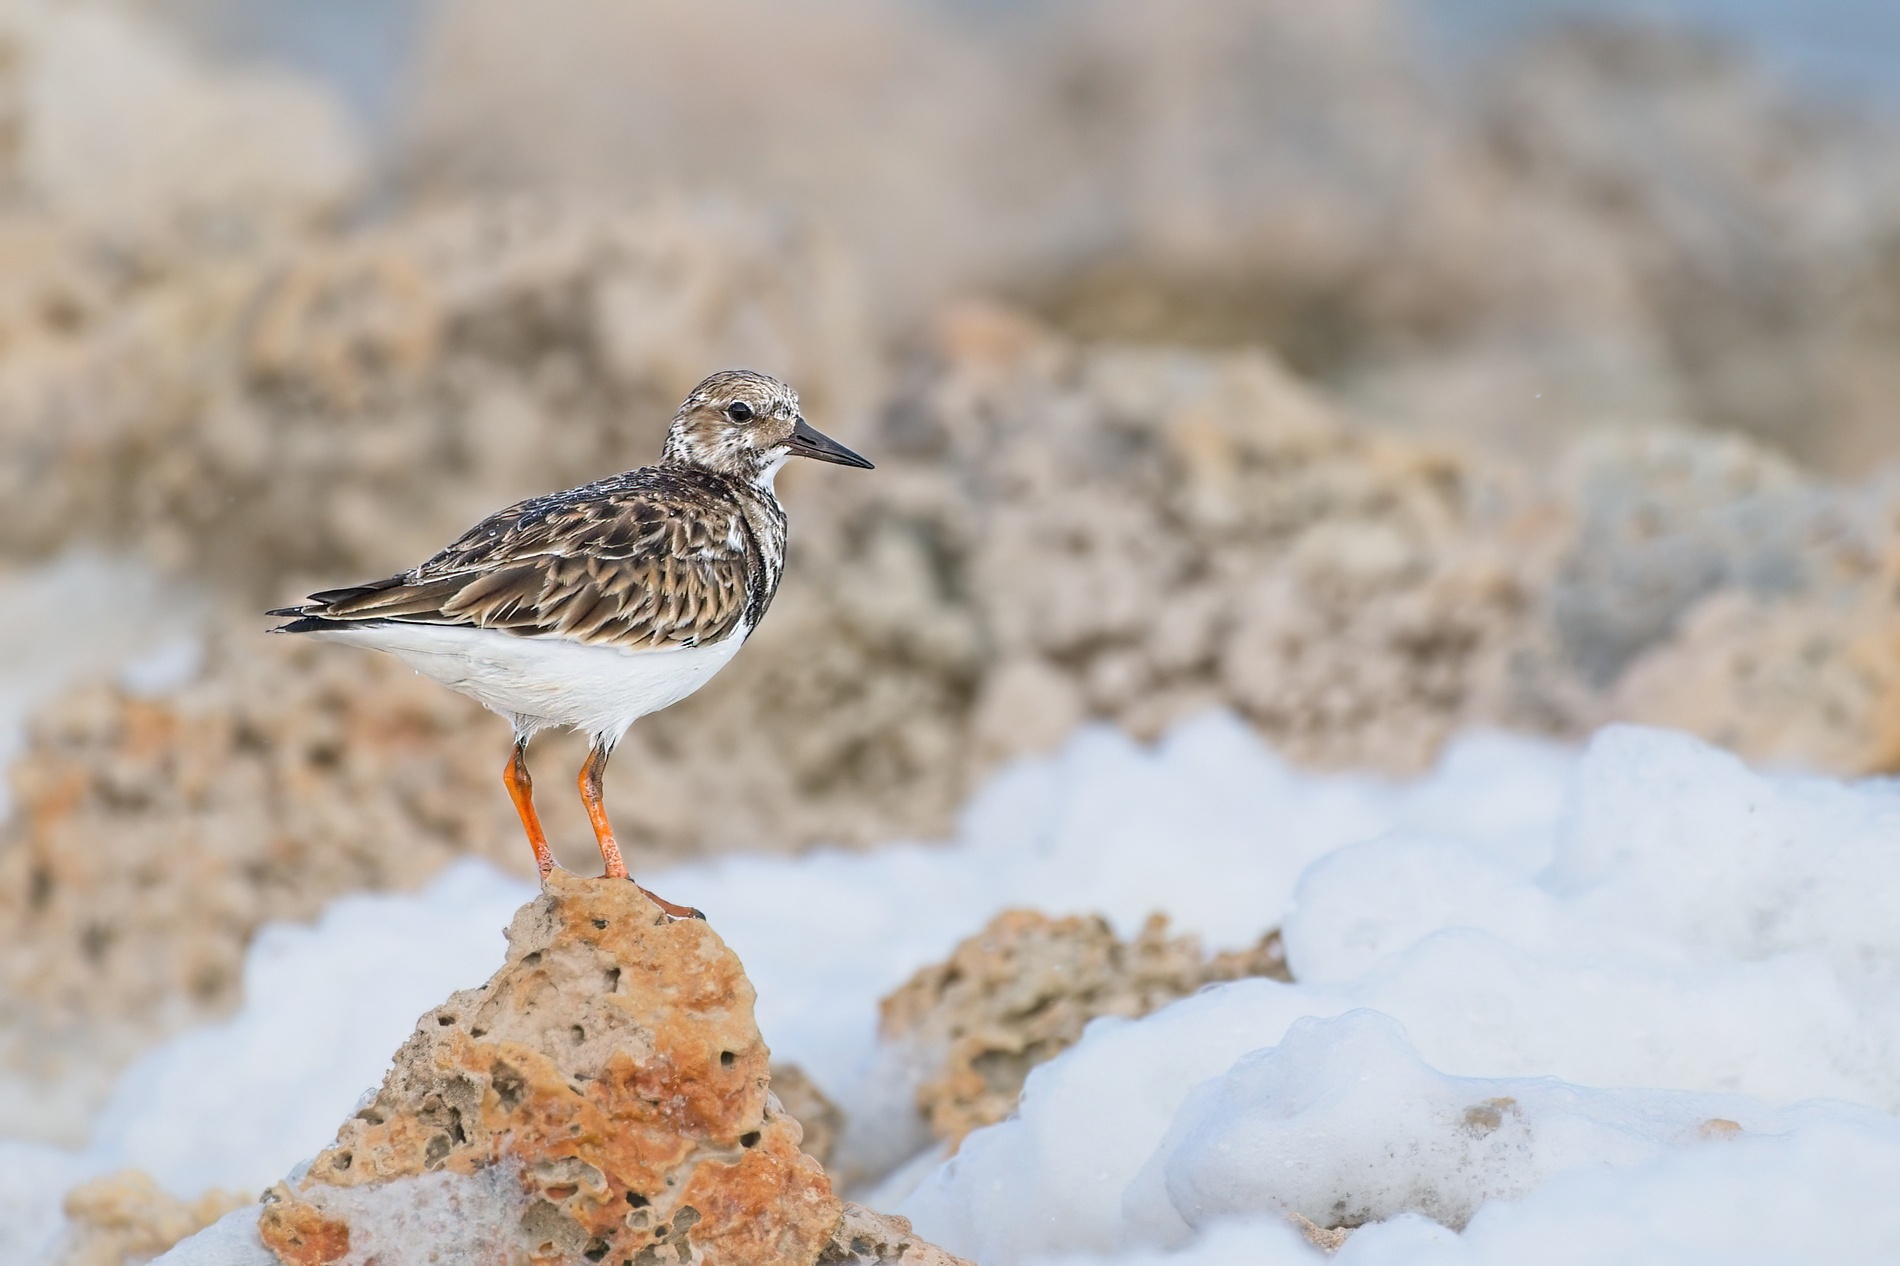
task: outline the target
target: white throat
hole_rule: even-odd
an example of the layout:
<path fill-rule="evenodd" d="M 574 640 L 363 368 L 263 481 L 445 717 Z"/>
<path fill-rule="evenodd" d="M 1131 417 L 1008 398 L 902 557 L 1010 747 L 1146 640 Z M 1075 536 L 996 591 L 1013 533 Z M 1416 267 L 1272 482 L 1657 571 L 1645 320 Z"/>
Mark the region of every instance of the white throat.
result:
<path fill-rule="evenodd" d="M 790 459 L 792 453 L 788 451 L 781 451 L 766 465 L 758 473 L 753 480 L 754 486 L 766 492 L 775 492 L 774 483 L 776 475 Z"/>

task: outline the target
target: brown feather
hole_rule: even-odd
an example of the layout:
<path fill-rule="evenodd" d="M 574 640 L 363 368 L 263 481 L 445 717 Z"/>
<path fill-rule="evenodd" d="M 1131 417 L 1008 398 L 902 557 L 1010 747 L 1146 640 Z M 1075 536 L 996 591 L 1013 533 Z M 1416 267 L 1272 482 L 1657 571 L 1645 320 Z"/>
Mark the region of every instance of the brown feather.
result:
<path fill-rule="evenodd" d="M 777 503 L 741 481 L 705 471 L 664 464 L 508 507 L 480 523 L 416 569 L 370 586 L 334 591 L 331 603 L 313 599 L 302 614 L 338 621 L 400 621 L 493 628 L 524 636 L 550 636 L 633 649 L 719 642 L 744 622 L 756 625 L 775 588 L 783 551 L 784 517 Z"/>

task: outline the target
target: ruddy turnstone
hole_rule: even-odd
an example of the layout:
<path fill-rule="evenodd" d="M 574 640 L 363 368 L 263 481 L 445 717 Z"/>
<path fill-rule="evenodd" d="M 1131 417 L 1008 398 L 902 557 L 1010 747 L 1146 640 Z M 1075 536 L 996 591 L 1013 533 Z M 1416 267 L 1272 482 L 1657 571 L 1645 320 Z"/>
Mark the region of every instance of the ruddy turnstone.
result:
<path fill-rule="evenodd" d="M 775 475 L 793 455 L 870 470 L 872 463 L 807 425 L 791 388 L 758 372 L 726 371 L 707 377 L 684 401 L 672 423 L 660 462 L 573 489 L 529 499 L 495 513 L 426 561 L 386 580 L 311 594 L 306 604 L 269 612 L 290 620 L 274 630 L 364 646 L 393 654 L 421 673 L 474 698 L 512 723 L 515 746 L 502 776 L 544 877 L 555 864 L 533 804 L 525 750 L 538 729 L 564 725 L 590 735 L 591 744 L 578 784 L 609 877 L 628 877 L 602 799 L 602 777 L 613 748 L 634 721 L 689 696 L 727 664 L 764 616 L 781 581 L 788 521 L 774 490 Z M 700 913 L 649 894 L 669 916 L 698 918 Z"/>

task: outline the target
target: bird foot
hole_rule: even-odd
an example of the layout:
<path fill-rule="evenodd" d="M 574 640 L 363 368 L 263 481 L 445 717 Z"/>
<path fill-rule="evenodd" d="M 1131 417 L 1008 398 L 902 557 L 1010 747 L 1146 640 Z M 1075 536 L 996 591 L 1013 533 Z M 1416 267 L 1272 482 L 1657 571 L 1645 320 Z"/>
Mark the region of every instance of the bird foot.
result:
<path fill-rule="evenodd" d="M 707 921 L 703 912 L 694 907 L 684 906 L 669 902 L 641 886 L 636 884 L 644 894 L 658 906 L 664 914 L 675 920 L 693 919 Z"/>

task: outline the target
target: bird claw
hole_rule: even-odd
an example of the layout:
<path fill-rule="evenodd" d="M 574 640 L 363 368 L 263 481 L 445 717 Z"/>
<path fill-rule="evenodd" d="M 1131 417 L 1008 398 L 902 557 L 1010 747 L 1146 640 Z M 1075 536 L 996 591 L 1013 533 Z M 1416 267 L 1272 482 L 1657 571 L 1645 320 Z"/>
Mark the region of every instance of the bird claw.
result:
<path fill-rule="evenodd" d="M 705 914 L 697 908 L 678 905 L 667 901 L 651 891 L 636 883 L 636 887 L 659 907 L 662 912 L 671 919 L 680 921 L 694 919 L 704 922 L 707 921 Z"/>

